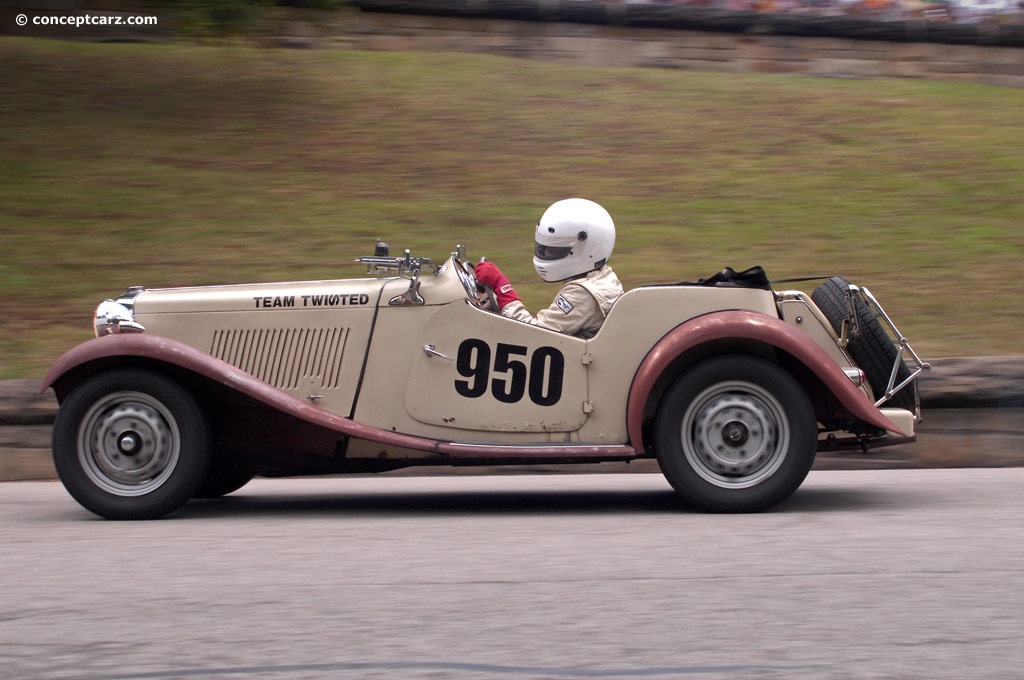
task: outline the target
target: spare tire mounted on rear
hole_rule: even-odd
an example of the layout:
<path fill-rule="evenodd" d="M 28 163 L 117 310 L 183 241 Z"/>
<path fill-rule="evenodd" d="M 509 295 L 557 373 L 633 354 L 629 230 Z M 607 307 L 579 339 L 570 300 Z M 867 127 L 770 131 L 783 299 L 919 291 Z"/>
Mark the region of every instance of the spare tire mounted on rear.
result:
<path fill-rule="evenodd" d="M 905 361 L 899 357 L 899 350 L 894 341 L 886 331 L 879 319 L 879 314 L 858 294 L 850 295 L 850 284 L 841 277 L 833 276 L 814 291 L 811 296 L 813 301 L 828 319 L 837 334 L 842 334 L 843 323 L 849 316 L 848 299 L 852 300 L 857 323 L 855 329 L 849 333 L 847 350 L 858 366 L 864 371 L 876 400 L 881 399 L 887 391 L 894 366 L 899 362 L 894 385 L 898 386 L 912 375 Z M 915 412 L 916 408 L 915 390 L 911 385 L 893 395 L 884 405 Z"/>

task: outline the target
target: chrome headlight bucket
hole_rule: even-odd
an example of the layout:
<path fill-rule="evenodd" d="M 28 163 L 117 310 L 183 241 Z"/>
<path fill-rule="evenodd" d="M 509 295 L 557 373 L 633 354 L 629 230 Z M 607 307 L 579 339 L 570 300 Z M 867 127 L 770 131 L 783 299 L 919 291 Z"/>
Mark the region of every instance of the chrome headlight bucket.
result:
<path fill-rule="evenodd" d="M 142 287 L 134 287 L 128 291 L 116 301 L 109 299 L 105 300 L 99 304 L 95 311 L 93 324 L 96 337 L 101 337 L 107 335 L 125 333 L 141 333 L 145 330 L 142 325 L 134 321 L 133 308 L 133 297 L 142 291 Z"/>

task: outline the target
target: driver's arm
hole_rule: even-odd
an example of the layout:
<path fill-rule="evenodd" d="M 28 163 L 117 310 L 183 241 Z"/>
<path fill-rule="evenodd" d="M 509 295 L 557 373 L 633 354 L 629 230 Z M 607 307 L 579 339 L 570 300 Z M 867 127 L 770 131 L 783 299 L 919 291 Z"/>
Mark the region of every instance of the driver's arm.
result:
<path fill-rule="evenodd" d="M 598 303 L 591 293 L 581 286 L 569 284 L 563 287 L 549 308 L 542 310 L 535 316 L 526 309 L 506 276 L 491 262 L 484 261 L 478 264 L 475 270 L 477 280 L 493 289 L 501 315 L 520 321 L 564 333 L 574 335 L 587 328 L 591 321 L 597 319 L 599 324 L 602 317 Z"/>
<path fill-rule="evenodd" d="M 599 306 L 595 298 L 584 287 L 570 285 L 563 288 L 549 307 L 538 312 L 536 316 L 532 315 L 518 299 L 501 308 L 501 315 L 517 320 L 570 335 L 576 335 L 586 328 L 591 320 L 601 318 Z"/>

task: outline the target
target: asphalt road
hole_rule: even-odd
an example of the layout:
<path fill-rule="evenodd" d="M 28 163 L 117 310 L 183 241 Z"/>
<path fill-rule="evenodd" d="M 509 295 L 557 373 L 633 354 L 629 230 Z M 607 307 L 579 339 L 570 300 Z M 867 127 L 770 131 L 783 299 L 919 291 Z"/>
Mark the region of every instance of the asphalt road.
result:
<path fill-rule="evenodd" d="M 1024 678 L 1024 468 L 937 470 L 815 471 L 792 500 L 772 513 L 718 517 L 679 510 L 663 478 L 652 474 L 258 480 L 227 500 L 194 502 L 165 521 L 126 523 L 98 520 L 77 506 L 56 482 L 0 484 L 0 677 L 7 679 L 388 678 L 522 679 L 527 678 L 1000 678 Z"/>

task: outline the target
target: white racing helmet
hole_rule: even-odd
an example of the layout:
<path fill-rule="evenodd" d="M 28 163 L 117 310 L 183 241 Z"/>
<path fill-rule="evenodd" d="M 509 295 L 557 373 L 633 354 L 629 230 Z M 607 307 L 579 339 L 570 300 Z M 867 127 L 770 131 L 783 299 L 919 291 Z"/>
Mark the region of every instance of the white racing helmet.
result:
<path fill-rule="evenodd" d="M 571 198 L 556 202 L 545 211 L 536 228 L 534 266 L 541 279 L 547 282 L 557 282 L 588 273 L 603 266 L 611 256 L 615 240 L 615 226 L 610 214 L 600 205 L 592 201 L 580 198 Z"/>

